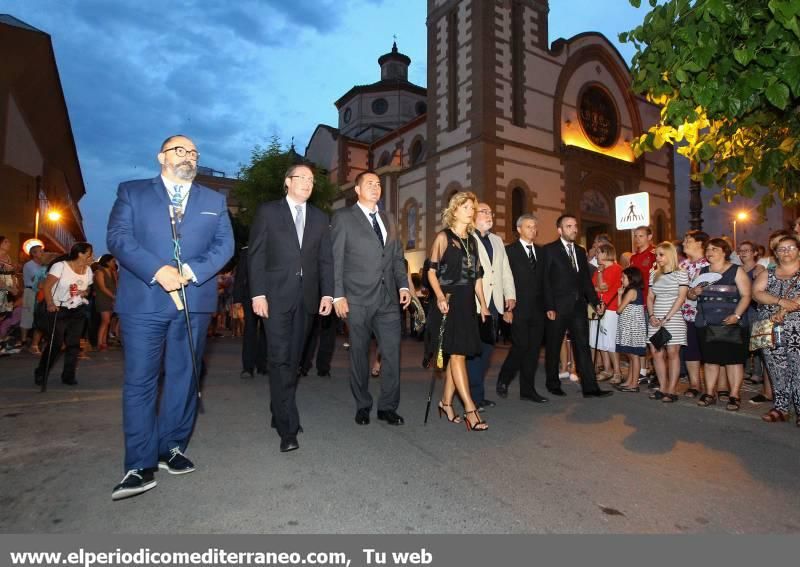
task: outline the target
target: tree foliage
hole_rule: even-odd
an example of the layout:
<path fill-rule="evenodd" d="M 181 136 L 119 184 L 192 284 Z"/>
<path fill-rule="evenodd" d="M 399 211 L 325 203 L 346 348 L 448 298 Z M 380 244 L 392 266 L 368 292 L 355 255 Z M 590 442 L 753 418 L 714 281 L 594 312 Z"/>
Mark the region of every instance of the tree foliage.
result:
<path fill-rule="evenodd" d="M 266 148 L 257 147 L 253 149 L 249 163 L 242 166 L 239 172 L 239 182 L 234 190 L 234 194 L 241 204 L 239 219 L 245 226 L 249 227 L 261 203 L 285 197 L 284 176 L 288 168 L 300 158 L 294 151 L 285 149 L 275 135 L 270 140 Z M 338 193 L 338 187 L 330 181 L 323 172 L 316 171 L 314 189 L 309 202 L 327 212 L 331 211 L 332 202 Z"/>
<path fill-rule="evenodd" d="M 657 0 L 648 0 L 652 9 L 645 17 L 642 25 L 620 35 L 620 41 L 632 43 L 636 51 L 632 61 L 633 89 L 662 106 L 660 122 L 633 143 L 635 155 L 659 149 L 666 143 L 678 145 L 677 152 L 698 163 L 697 179 L 709 187 L 717 186 L 721 189 L 711 200 L 712 204 L 732 200 L 734 196 L 754 197 L 756 190 L 754 182 L 768 188 L 760 206 L 762 213 L 777 200 L 786 205 L 800 204 L 800 108 L 800 0 L 668 0 L 658 5 Z M 642 0 L 629 0 L 633 6 L 639 7 Z"/>

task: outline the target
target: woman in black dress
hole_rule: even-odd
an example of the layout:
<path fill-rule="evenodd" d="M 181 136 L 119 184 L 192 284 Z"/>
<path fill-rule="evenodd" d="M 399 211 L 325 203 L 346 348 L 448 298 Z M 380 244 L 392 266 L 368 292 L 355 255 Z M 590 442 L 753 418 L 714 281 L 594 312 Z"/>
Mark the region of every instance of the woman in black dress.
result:
<path fill-rule="evenodd" d="M 464 419 L 468 430 L 481 431 L 488 429 L 488 425 L 481 418 L 471 397 L 466 366 L 466 357 L 481 354 L 481 344 L 478 316 L 475 311 L 475 297 L 480 302 L 481 320 L 489 316 L 481 281 L 483 272 L 479 262 L 477 243 L 472 235 L 478 198 L 472 192 L 459 192 L 452 197 L 442 216 L 445 229 L 438 234 L 432 246 L 430 269 L 428 273 L 430 287 L 436 300 L 436 308 L 431 308 L 427 324 L 427 352 L 437 355 L 440 349 L 446 362 L 444 394 L 438 405 L 439 415 L 446 415 L 449 421 L 459 424 L 461 420 L 451 405 L 457 390 L 465 411 Z M 442 327 L 444 315 L 447 319 Z"/>

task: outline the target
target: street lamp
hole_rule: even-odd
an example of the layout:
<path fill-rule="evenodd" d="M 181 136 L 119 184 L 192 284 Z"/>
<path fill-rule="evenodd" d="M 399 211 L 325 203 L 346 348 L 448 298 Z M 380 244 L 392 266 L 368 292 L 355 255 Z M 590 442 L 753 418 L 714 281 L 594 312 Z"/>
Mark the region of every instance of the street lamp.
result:
<path fill-rule="evenodd" d="M 738 249 L 737 238 L 737 221 L 744 221 L 748 220 L 749 216 L 747 212 L 741 211 L 735 215 L 733 222 L 733 236 L 734 250 Z"/>
<path fill-rule="evenodd" d="M 47 213 L 47 219 L 52 222 L 56 222 L 60 220 L 62 216 L 60 212 L 54 209 L 50 209 Z M 40 222 L 40 209 L 41 208 L 37 207 L 35 215 L 35 230 L 34 239 L 38 239 L 39 226 Z"/>

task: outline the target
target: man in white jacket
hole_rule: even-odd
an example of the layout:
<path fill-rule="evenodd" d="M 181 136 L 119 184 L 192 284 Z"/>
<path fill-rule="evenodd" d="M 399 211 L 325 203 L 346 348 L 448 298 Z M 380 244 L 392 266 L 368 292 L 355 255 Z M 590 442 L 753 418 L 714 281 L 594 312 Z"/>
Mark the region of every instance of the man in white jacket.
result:
<path fill-rule="evenodd" d="M 480 262 L 484 272 L 482 281 L 485 298 L 492 317 L 492 328 L 496 330 L 500 317 L 514 309 L 516 298 L 513 275 L 507 258 L 504 243 L 500 237 L 490 232 L 493 225 L 493 211 L 487 203 L 480 203 L 477 208 L 475 224 Z M 468 358 L 467 362 L 471 396 L 480 410 L 495 406 L 495 402 L 484 397 L 484 381 L 494 347 L 494 340 L 490 343 L 482 342 L 482 355 Z M 479 306 L 476 300 L 476 309 L 479 313 Z M 486 338 L 484 332 L 481 337 Z"/>

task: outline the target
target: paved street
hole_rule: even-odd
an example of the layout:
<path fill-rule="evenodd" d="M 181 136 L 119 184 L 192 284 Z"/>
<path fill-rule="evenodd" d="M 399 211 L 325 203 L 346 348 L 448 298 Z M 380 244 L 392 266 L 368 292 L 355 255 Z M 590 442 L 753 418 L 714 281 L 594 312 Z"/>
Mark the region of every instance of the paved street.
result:
<path fill-rule="evenodd" d="M 210 342 L 204 406 L 188 454 L 199 467 L 195 473 L 178 477 L 160 472 L 156 489 L 132 499 L 112 503 L 110 492 L 122 475 L 121 386 L 121 350 L 90 354 L 91 359 L 80 363 L 77 388 L 61 385 L 58 365 L 44 396 L 33 389 L 34 356 L 24 354 L 0 360 L 0 532 L 176 533 L 800 533 L 800 489 L 797 478 L 800 449 L 800 430 L 792 424 L 765 424 L 757 417 L 767 408 L 744 405 L 737 415 L 725 411 L 724 405 L 702 410 L 686 399 L 672 406 L 648 400 L 646 394 L 616 394 L 608 400 L 583 400 L 574 384 L 564 384 L 568 396 L 543 406 L 519 401 L 516 381 L 509 397 L 485 413 L 490 431 L 477 434 L 433 416 L 427 427 L 422 424 L 429 374 L 420 368 L 421 346 L 413 340 L 404 341 L 401 407 L 407 425 L 393 428 L 374 419 L 369 426 L 356 426 L 347 376 L 347 353 L 338 347 L 331 379 L 317 377 L 313 370 L 300 384 L 298 398 L 303 427 L 299 451 L 281 455 L 277 437 L 267 424 L 268 391 L 263 375 L 252 381 L 239 380 L 239 339 L 223 338 Z M 487 385 L 493 399 L 496 373 L 507 350 L 498 348 Z"/>

